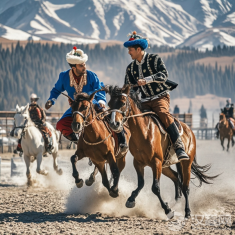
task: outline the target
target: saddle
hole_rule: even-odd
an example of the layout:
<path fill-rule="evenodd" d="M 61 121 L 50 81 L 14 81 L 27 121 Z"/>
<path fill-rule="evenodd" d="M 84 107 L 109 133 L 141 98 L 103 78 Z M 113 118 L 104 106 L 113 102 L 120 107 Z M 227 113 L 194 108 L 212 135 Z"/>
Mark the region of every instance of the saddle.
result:
<path fill-rule="evenodd" d="M 165 135 L 168 140 L 169 140 L 166 152 L 164 156 L 164 160 L 162 166 L 162 168 L 168 167 L 173 164 L 175 164 L 179 162 L 172 144 L 169 136 L 166 131 L 166 129 L 164 125 L 161 121 L 158 115 L 156 114 L 148 114 L 152 119 L 154 122 L 159 128 L 159 129 L 163 135 Z M 182 125 L 181 125 L 179 120 L 173 116 L 172 117 L 179 131 L 179 135 L 182 136 L 183 134 L 183 129 Z M 142 112 L 149 112 L 149 110 L 144 111 Z"/>

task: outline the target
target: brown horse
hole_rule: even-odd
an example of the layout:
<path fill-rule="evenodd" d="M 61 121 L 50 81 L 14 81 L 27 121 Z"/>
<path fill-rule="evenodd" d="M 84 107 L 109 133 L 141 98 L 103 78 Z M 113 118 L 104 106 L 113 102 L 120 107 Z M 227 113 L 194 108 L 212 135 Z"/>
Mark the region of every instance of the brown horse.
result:
<path fill-rule="evenodd" d="M 140 104 L 140 102 L 135 94 L 130 93 L 130 86 L 126 85 L 121 89 L 116 87 L 115 89 L 109 89 L 110 97 L 109 105 L 112 112 L 112 116 L 110 124 L 114 131 L 120 131 L 123 127 L 123 123 L 128 122 L 131 133 L 131 137 L 129 145 L 130 151 L 134 158 L 134 166 L 137 172 L 138 180 L 138 188 L 132 192 L 126 203 L 127 207 L 131 208 L 135 206 L 135 199 L 144 185 L 144 167 L 147 166 L 151 167 L 153 174 L 153 179 L 152 190 L 154 194 L 158 196 L 162 207 L 169 219 L 173 217 L 173 213 L 166 202 L 164 202 L 160 194 L 160 187 L 159 183 L 161 174 L 164 168 L 162 168 L 165 153 L 166 153 L 169 141 L 161 132 L 153 120 L 148 116 L 144 116 L 136 104 Z M 184 132 L 181 138 L 185 146 L 186 152 L 191 159 L 179 162 L 181 163 L 177 163 L 177 168 L 182 180 L 182 191 L 186 200 L 185 207 L 185 216 L 186 218 L 190 217 L 189 198 L 189 186 L 191 171 L 200 181 L 200 186 L 202 182 L 210 184 L 209 180 L 213 179 L 217 176 L 211 177 L 204 174 L 210 169 L 210 165 L 202 166 L 198 165 L 195 158 L 196 152 L 196 140 L 194 135 L 190 128 L 185 124 L 181 122 Z"/>
<path fill-rule="evenodd" d="M 123 156 L 120 152 L 116 157 L 114 151 L 114 144 L 111 137 L 111 134 L 104 122 L 104 121 L 96 117 L 97 114 L 93 106 L 92 101 L 97 91 L 89 95 L 85 93 L 81 93 L 76 96 L 75 100 L 70 99 L 73 113 L 73 117 L 72 128 L 75 133 L 80 133 L 80 137 L 78 141 L 76 153 L 71 157 L 71 161 L 73 169 L 73 175 L 76 184 L 79 188 L 83 186 L 83 180 L 79 178 L 79 174 L 76 168 L 76 162 L 81 159 L 85 157 L 89 157 L 96 167 L 93 173 L 91 175 L 90 180 L 94 177 L 97 172 L 96 168 L 98 168 L 99 172 L 101 173 L 103 185 L 108 189 L 110 196 L 114 197 L 118 197 L 118 185 L 120 173 L 124 168 L 125 164 L 125 158 L 126 154 Z M 110 165 L 110 169 L 113 177 L 113 185 L 111 188 L 106 172 L 105 165 L 106 161 Z M 129 142 L 130 132 L 127 131 L 127 143 Z"/>
<path fill-rule="evenodd" d="M 223 150 L 225 149 L 224 144 L 224 139 L 226 138 L 228 139 L 227 150 L 228 151 L 229 151 L 230 143 L 231 140 L 232 142 L 232 146 L 234 146 L 233 134 L 233 130 L 229 124 L 229 122 L 226 117 L 224 113 L 220 113 L 220 118 L 219 129 L 221 144 L 223 148 Z"/>

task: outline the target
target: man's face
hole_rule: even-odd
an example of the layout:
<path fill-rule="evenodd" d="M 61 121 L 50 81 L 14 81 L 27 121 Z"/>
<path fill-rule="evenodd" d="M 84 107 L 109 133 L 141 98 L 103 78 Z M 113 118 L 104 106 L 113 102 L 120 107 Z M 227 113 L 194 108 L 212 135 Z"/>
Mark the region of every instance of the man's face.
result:
<path fill-rule="evenodd" d="M 136 49 L 132 47 L 128 47 L 128 52 L 133 60 L 137 59 L 140 55 L 141 53 L 141 49 L 139 47 Z"/>
<path fill-rule="evenodd" d="M 75 69 L 77 74 L 81 75 L 85 74 L 86 70 L 86 64 L 84 63 L 82 64 L 76 64 L 76 68 L 73 69 Z"/>
<path fill-rule="evenodd" d="M 37 104 L 37 99 L 35 99 L 31 98 L 31 104 Z"/>

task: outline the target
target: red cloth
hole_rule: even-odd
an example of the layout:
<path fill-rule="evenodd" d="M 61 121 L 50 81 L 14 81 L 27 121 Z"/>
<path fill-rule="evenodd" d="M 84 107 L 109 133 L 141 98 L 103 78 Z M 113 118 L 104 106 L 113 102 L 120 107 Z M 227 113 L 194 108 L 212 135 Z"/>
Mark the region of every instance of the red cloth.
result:
<path fill-rule="evenodd" d="M 66 117 L 57 122 L 56 129 L 60 131 L 64 136 L 67 136 L 73 133 L 73 131 L 71 127 L 71 126 L 73 119 L 72 117 Z"/>

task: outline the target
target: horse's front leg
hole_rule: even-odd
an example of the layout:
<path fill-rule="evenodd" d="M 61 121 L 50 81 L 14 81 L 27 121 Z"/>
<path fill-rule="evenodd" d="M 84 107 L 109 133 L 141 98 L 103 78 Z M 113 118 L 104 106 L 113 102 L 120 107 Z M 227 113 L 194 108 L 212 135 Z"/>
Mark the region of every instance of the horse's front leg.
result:
<path fill-rule="evenodd" d="M 58 167 L 57 157 L 58 153 L 58 152 L 54 152 L 52 153 L 53 157 L 53 167 L 56 172 L 58 175 L 62 175 L 63 173 L 62 169 Z"/>
<path fill-rule="evenodd" d="M 79 174 L 77 170 L 76 165 L 77 161 L 81 159 L 81 158 L 78 157 L 77 152 L 75 152 L 77 153 L 70 157 L 72 158 L 70 158 L 72 165 L 73 171 L 72 175 L 75 179 L 75 183 L 78 188 L 81 188 L 82 187 L 84 182 L 83 181 L 82 179 L 79 179 Z"/>
<path fill-rule="evenodd" d="M 42 152 L 41 152 L 36 155 L 37 165 L 36 171 L 38 174 L 47 175 L 48 173 L 49 172 L 43 169 L 41 169 L 42 156 Z"/>
<path fill-rule="evenodd" d="M 229 151 L 230 143 L 230 138 L 228 138 L 227 151 Z"/>
<path fill-rule="evenodd" d="M 135 207 L 135 200 L 141 190 L 144 186 L 144 166 L 142 165 L 134 159 L 134 167 L 137 173 L 138 181 L 138 185 L 137 189 L 133 191 L 131 195 L 128 199 L 126 203 L 126 207 L 128 208 L 132 208 Z"/>
<path fill-rule="evenodd" d="M 173 218 L 174 216 L 174 214 L 169 207 L 167 203 L 165 203 L 161 197 L 160 190 L 160 178 L 162 170 L 162 162 L 157 158 L 155 158 L 155 159 L 151 166 L 153 173 L 153 178 L 152 191 L 158 198 L 160 202 L 163 209 L 164 209 L 165 213 L 169 219 Z"/>
<path fill-rule="evenodd" d="M 32 182 L 30 170 L 30 156 L 26 156 L 24 153 L 24 158 L 26 165 L 26 169 L 27 183 L 28 186 L 32 186 Z"/>
<path fill-rule="evenodd" d="M 224 139 L 223 136 L 222 138 L 220 134 L 221 145 L 224 151 Z"/>
<path fill-rule="evenodd" d="M 99 171 L 97 167 L 95 166 L 94 170 L 91 174 L 89 178 L 90 179 L 85 180 L 85 184 L 88 186 L 91 186 L 95 181 L 95 176 L 97 175 L 98 171 Z"/>
<path fill-rule="evenodd" d="M 120 175 L 120 174 L 116 161 L 114 154 L 110 153 L 108 155 L 108 164 L 109 162 L 111 172 L 113 177 L 113 185 L 110 190 L 109 194 L 110 196 L 115 198 L 119 196 L 118 191 L 118 186 Z"/>

